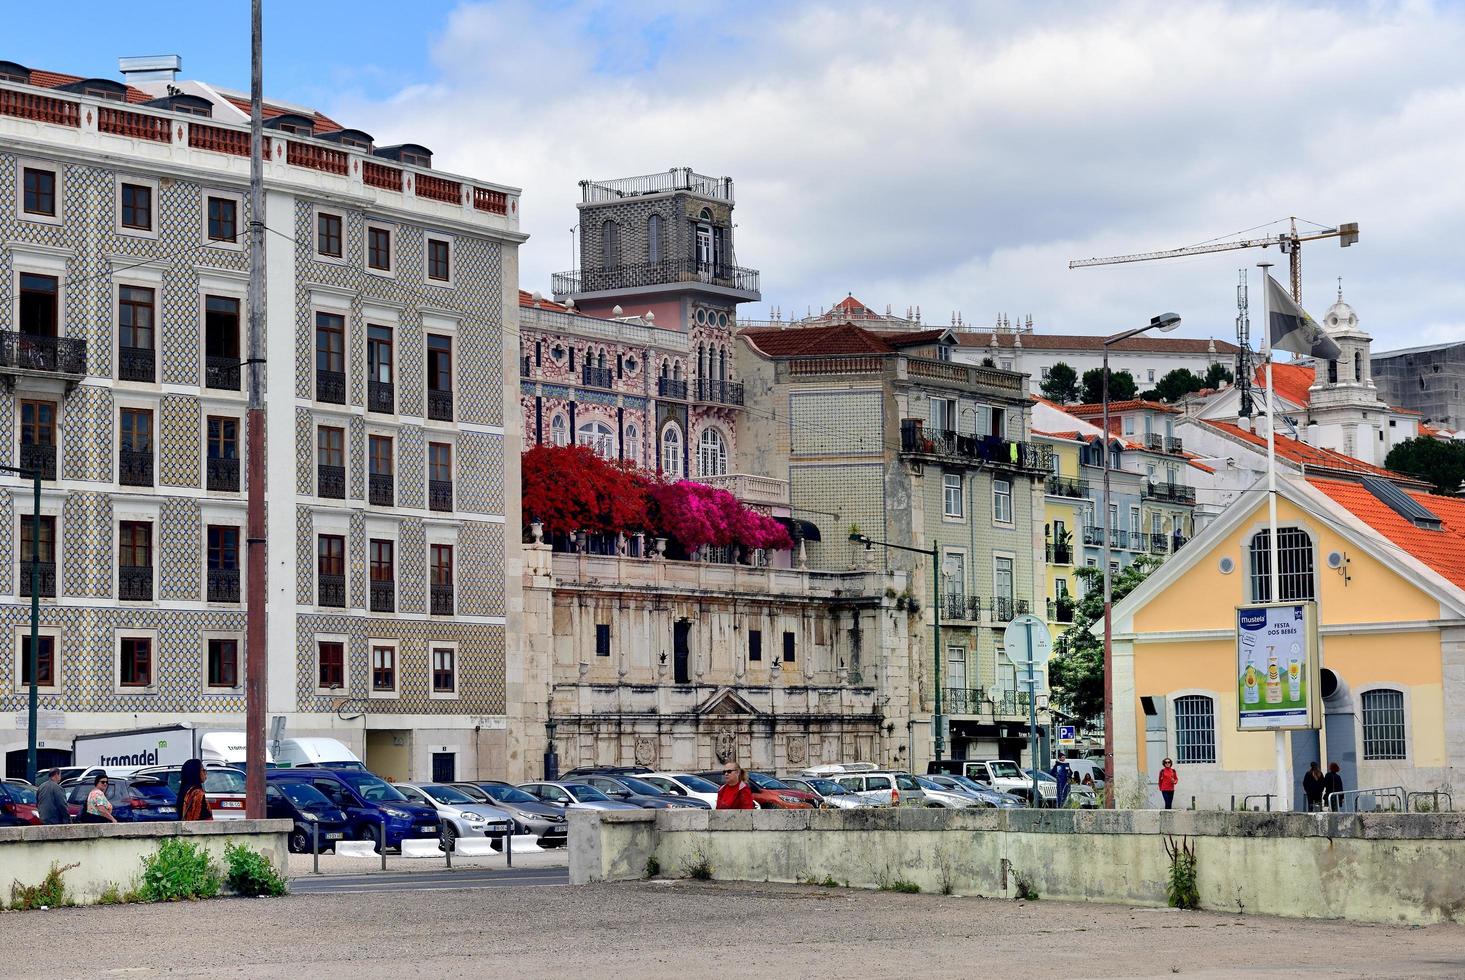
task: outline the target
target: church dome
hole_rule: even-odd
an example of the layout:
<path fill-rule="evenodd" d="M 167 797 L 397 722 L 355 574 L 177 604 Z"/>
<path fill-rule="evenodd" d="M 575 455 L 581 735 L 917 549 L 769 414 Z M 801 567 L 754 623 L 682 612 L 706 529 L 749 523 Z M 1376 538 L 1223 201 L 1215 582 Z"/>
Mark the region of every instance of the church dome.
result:
<path fill-rule="evenodd" d="M 1344 332 L 1358 329 L 1358 316 L 1350 304 L 1343 300 L 1340 282 L 1337 301 L 1332 305 L 1324 316 L 1322 325 L 1328 332 Z"/>

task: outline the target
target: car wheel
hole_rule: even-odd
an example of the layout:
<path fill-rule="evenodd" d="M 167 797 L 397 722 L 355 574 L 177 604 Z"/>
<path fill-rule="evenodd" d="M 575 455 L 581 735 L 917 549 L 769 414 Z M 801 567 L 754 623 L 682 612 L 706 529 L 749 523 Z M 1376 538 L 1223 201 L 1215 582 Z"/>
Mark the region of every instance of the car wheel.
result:
<path fill-rule="evenodd" d="M 310 848 L 310 838 L 303 829 L 297 828 L 289 835 L 288 842 L 288 847 L 290 852 L 299 854 L 309 852 Z"/>
<path fill-rule="evenodd" d="M 454 849 L 455 844 L 458 834 L 456 827 L 450 821 L 444 821 L 442 825 L 440 840 L 440 846 L 445 852 Z"/>
<path fill-rule="evenodd" d="M 378 829 L 370 825 L 363 824 L 357 830 L 356 835 L 356 839 L 362 841 L 371 841 L 375 843 L 374 849 L 377 853 L 381 853 L 382 849 L 382 843 L 378 836 Z"/>

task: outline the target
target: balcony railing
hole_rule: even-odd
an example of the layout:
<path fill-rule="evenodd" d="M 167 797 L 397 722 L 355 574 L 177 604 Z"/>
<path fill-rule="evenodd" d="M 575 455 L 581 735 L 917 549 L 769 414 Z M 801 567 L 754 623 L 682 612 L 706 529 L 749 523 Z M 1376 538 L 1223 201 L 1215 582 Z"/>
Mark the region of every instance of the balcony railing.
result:
<path fill-rule="evenodd" d="M 45 598 L 52 598 L 56 597 L 57 574 L 55 561 L 44 562 L 34 563 L 39 566 L 39 585 L 38 596 Z M 16 594 L 23 597 L 30 597 L 31 589 L 33 562 L 22 558 L 19 564 L 18 588 Z"/>
<path fill-rule="evenodd" d="M 429 510 L 450 513 L 454 508 L 453 498 L 454 494 L 453 481 L 449 480 L 430 480 L 428 482 L 428 494 Z"/>
<path fill-rule="evenodd" d="M 585 268 L 569 272 L 557 273 L 552 276 L 552 291 L 558 296 L 668 284 L 689 283 L 704 283 L 742 292 L 758 293 L 760 278 L 757 270 L 716 263 L 701 262 L 694 258 L 684 258 L 600 268 Z"/>
<path fill-rule="evenodd" d="M 1059 565 L 1072 565 L 1073 555 L 1071 547 L 1065 544 L 1054 544 L 1050 542 L 1046 546 L 1046 560 L 1048 564 Z"/>
<path fill-rule="evenodd" d="M 395 612 L 395 581 L 371 581 L 370 586 L 370 611 L 377 612 Z"/>
<path fill-rule="evenodd" d="M 1148 551 L 1152 554 L 1160 555 L 1165 554 L 1169 550 L 1168 545 L 1168 536 L 1162 533 L 1152 533 L 1148 535 Z"/>
<path fill-rule="evenodd" d="M 744 388 L 742 383 L 715 379 L 696 379 L 696 401 L 735 405 L 744 405 Z"/>
<path fill-rule="evenodd" d="M 450 180 L 426 174 L 418 173 L 415 177 L 415 190 L 416 196 L 451 204 L 458 205 L 462 204 L 462 186 L 460 182 Z"/>
<path fill-rule="evenodd" d="M 997 716 L 1009 717 L 1013 716 L 1026 719 L 1028 715 L 1029 696 L 1026 692 L 1002 691 L 994 695 L 993 713 Z"/>
<path fill-rule="evenodd" d="M 207 487 L 210 491 L 231 492 L 237 492 L 240 488 L 240 462 L 238 458 L 209 457 L 207 461 Z"/>
<path fill-rule="evenodd" d="M 1179 437 L 1166 436 L 1165 441 L 1165 448 L 1167 452 L 1178 454 L 1183 453 L 1183 439 Z"/>
<path fill-rule="evenodd" d="M 1147 449 L 1158 451 L 1163 451 L 1164 447 L 1164 437 L 1158 433 L 1149 432 L 1145 434 L 1144 444 Z"/>
<path fill-rule="evenodd" d="M 926 431 L 921 419 L 904 419 L 901 423 L 901 447 L 903 453 L 936 457 L 948 460 L 989 464 L 995 466 L 1022 470 L 1051 471 L 1052 448 L 1040 444 L 1009 441 L 997 436 L 966 435 L 948 430 Z"/>
<path fill-rule="evenodd" d="M 40 95 L 0 89 L 0 115 L 4 115 L 76 128 L 80 126 L 80 107 L 77 103 Z"/>
<path fill-rule="evenodd" d="M 156 361 L 156 351 L 150 348 L 119 347 L 118 380 L 151 383 L 156 379 L 155 365 Z"/>
<path fill-rule="evenodd" d="M 971 621 L 979 621 L 981 613 L 981 600 L 979 596 L 971 596 L 959 593 L 942 595 L 941 613 L 943 620 L 948 621 L 966 620 Z"/>
<path fill-rule="evenodd" d="M 454 598 L 454 587 L 450 585 L 434 585 L 430 587 L 430 615 L 451 616 L 455 613 Z"/>
<path fill-rule="evenodd" d="M 150 487 L 154 485 L 154 461 L 152 452 L 119 450 L 119 484 L 126 486 L 145 486 Z"/>
<path fill-rule="evenodd" d="M 1050 622 L 1061 623 L 1072 623 L 1076 606 L 1071 598 L 1047 600 L 1047 617 Z"/>
<path fill-rule="evenodd" d="M 369 500 L 372 505 L 390 507 L 394 505 L 394 477 L 390 474 L 371 473 L 369 477 Z"/>
<path fill-rule="evenodd" d="M 1073 478 L 1051 475 L 1046 478 L 1046 494 L 1053 496 L 1082 499 L 1088 495 L 1088 481 Z"/>
<path fill-rule="evenodd" d="M 1153 481 L 1146 483 L 1143 489 L 1143 495 L 1147 498 L 1184 504 L 1193 504 L 1195 500 L 1195 488 L 1186 485 L 1172 482 Z"/>
<path fill-rule="evenodd" d="M 609 368 L 592 367 L 587 365 L 582 368 L 582 378 L 584 386 L 608 389 L 613 387 L 614 371 Z"/>
<path fill-rule="evenodd" d="M 702 196 L 729 202 L 733 202 L 733 183 L 731 178 L 725 177 L 716 178 L 696 173 L 689 167 L 676 167 L 662 173 L 597 181 L 591 180 L 581 181 L 583 203 L 605 203 L 642 195 L 686 191 Z"/>
<path fill-rule="evenodd" d="M 319 574 L 318 579 L 318 591 L 317 604 L 323 607 L 344 608 L 346 604 L 346 580 L 344 575 L 333 575 Z"/>
<path fill-rule="evenodd" d="M 315 387 L 317 401 L 335 404 L 345 404 L 346 396 L 346 376 L 343 371 L 317 370 Z"/>
<path fill-rule="evenodd" d="M 478 210 L 501 215 L 507 215 L 509 207 L 507 193 L 484 188 L 475 187 L 473 197 L 473 207 Z"/>
<path fill-rule="evenodd" d="M 164 143 L 172 143 L 171 124 L 168 118 L 106 107 L 98 107 L 97 126 L 99 132 L 107 133 Z"/>
<path fill-rule="evenodd" d="M 241 363 L 239 357 L 215 356 L 207 356 L 205 360 L 205 388 L 239 391 L 240 386 Z"/>
<path fill-rule="evenodd" d="M 22 469 L 33 471 L 39 469 L 42 480 L 56 480 L 56 461 L 57 451 L 55 445 L 22 443 L 20 447 L 20 465 Z"/>
<path fill-rule="evenodd" d="M 453 421 L 454 395 L 452 390 L 428 389 L 427 417 L 432 420 Z"/>
<path fill-rule="evenodd" d="M 349 171 L 349 158 L 346 152 L 316 145 L 297 142 L 292 140 L 286 142 L 286 162 L 292 165 L 339 175 L 347 175 Z"/>
<path fill-rule="evenodd" d="M 943 692 L 943 710 L 948 715 L 975 715 L 987 712 L 991 708 L 985 688 L 946 688 Z"/>
<path fill-rule="evenodd" d="M 394 414 L 395 399 L 394 388 L 394 383 L 372 380 L 368 382 L 367 399 L 367 411 L 385 414 Z"/>
<path fill-rule="evenodd" d="M 86 342 L 81 338 L 40 336 L 16 331 L 0 331 L 0 368 L 80 377 L 86 374 Z"/>
<path fill-rule="evenodd" d="M 402 171 L 396 168 L 368 161 L 362 161 L 362 176 L 363 184 L 400 193 L 402 189 Z"/>
<path fill-rule="evenodd" d="M 1103 543 L 1103 530 L 1102 526 L 1091 526 L 1087 525 L 1082 528 L 1083 542 L 1086 546 L 1102 547 Z"/>
<path fill-rule="evenodd" d="M 688 393 L 688 382 L 684 379 L 658 378 L 658 396 L 667 399 L 686 400 Z"/>
<path fill-rule="evenodd" d="M 1002 596 L 991 597 L 989 604 L 993 622 L 997 624 L 1006 624 L 1017 616 L 1027 614 L 1030 610 L 1030 604 L 1028 600 Z"/>
<path fill-rule="evenodd" d="M 317 496 L 325 498 L 345 499 L 345 470 L 344 466 L 317 464 Z"/>
<path fill-rule="evenodd" d="M 119 566 L 118 577 L 118 599 L 125 601 L 151 601 L 153 597 L 153 569 L 149 566 L 125 566 Z"/>
<path fill-rule="evenodd" d="M 240 571 L 236 569 L 225 569 L 209 568 L 207 572 L 207 601 L 221 603 L 236 603 L 240 601 Z"/>
<path fill-rule="evenodd" d="M 1186 544 L 1189 539 L 1183 535 L 1177 533 L 1172 536 L 1172 551 L 1178 551 Z"/>

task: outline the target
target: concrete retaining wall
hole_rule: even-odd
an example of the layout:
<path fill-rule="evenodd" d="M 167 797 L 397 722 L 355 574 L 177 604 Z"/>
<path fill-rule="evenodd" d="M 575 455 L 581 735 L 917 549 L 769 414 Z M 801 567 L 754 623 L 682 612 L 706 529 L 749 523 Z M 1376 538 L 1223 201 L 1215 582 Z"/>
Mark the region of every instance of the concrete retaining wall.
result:
<path fill-rule="evenodd" d="M 1166 906 L 1169 868 L 1165 837 L 1188 837 L 1194 842 L 1201 907 L 1211 910 L 1410 924 L 1465 921 L 1465 814 L 1280 814 L 1203 811 L 1091 811 L 874 809 L 847 811 L 572 811 L 570 815 L 570 874 L 574 883 L 642 878 L 654 855 L 664 876 L 682 876 L 684 863 L 705 855 L 716 879 L 795 882 L 812 878 L 867 888 L 897 881 L 915 882 L 923 891 L 992 897 L 1018 897 L 1020 877 L 1042 898 L 1155 906 Z"/>
<path fill-rule="evenodd" d="M 293 826 L 290 820 L 234 820 L 205 822 L 168 822 L 125 824 L 83 824 L 10 828 L 0 828 L 0 902 L 9 903 L 12 881 L 36 886 L 54 865 L 79 864 L 63 875 L 70 899 L 79 904 L 93 904 L 111 884 L 124 891 L 142 873 L 142 860 L 154 854 L 164 838 L 185 837 L 200 844 L 216 858 L 222 870 L 227 867 L 223 852 L 229 844 L 244 844 L 266 855 L 283 874 L 288 865 L 287 835 Z"/>

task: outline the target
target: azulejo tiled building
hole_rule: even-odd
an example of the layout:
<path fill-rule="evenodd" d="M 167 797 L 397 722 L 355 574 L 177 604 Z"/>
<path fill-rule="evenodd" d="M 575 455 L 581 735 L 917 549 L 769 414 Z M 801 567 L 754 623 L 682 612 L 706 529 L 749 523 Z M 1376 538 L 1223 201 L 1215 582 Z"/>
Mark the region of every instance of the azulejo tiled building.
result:
<path fill-rule="evenodd" d="M 29 482 L 11 473 L 0 478 L 0 617 L 7 655 L 0 659 L 0 706 L 18 712 L 25 704 L 29 575 L 20 569 L 37 547 L 43 564 L 40 656 L 43 764 L 64 757 L 75 733 L 187 721 L 207 730 L 242 728 L 244 665 L 245 388 L 247 384 L 248 103 L 239 94 L 176 77 L 177 59 L 162 59 L 124 81 L 75 78 L 0 61 L 0 462 L 43 470 L 42 529 L 33 544 Z M 430 150 L 410 143 L 386 147 L 307 108 L 266 104 L 267 433 L 269 710 L 295 736 L 329 734 L 351 745 L 376 771 L 397 777 L 502 772 L 508 761 L 506 637 L 508 541 L 517 549 L 517 404 L 511 360 L 517 350 L 518 191 L 433 171 Z M 11 724 L 0 740 L 10 770 L 23 763 L 26 728 Z"/>

